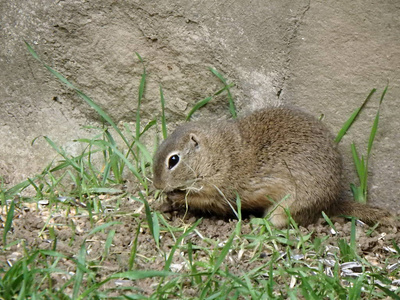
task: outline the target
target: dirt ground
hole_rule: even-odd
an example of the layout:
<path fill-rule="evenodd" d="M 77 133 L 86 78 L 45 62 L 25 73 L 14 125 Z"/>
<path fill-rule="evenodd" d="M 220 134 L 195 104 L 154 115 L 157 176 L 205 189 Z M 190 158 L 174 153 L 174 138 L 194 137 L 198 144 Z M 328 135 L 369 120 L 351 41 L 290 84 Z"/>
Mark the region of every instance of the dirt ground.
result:
<path fill-rule="evenodd" d="M 145 210 L 142 203 L 127 196 L 117 200 L 115 197 L 101 196 L 106 212 L 91 218 L 86 211 L 78 206 L 62 206 L 58 208 L 30 203 L 20 203 L 16 206 L 12 229 L 7 236 L 7 244 L 16 243 L 0 254 L 0 263 L 11 265 L 31 249 L 55 250 L 67 257 L 59 261 L 57 267 L 65 272 L 53 273 L 53 289 L 65 284 L 76 270 L 76 266 L 69 257 L 76 258 L 82 243 L 86 240 L 87 259 L 101 281 L 113 273 L 127 271 L 132 248 L 137 235 L 137 255 L 133 270 L 163 270 L 165 260 L 163 252 L 168 254 L 182 232 L 176 231 L 173 238 L 170 232 L 161 230 L 160 251 L 156 246 L 146 222 Z M 196 253 L 196 259 L 200 260 L 208 255 L 205 250 L 210 251 L 226 242 L 237 224 L 237 220 L 223 220 L 213 216 L 202 220 L 197 229 L 187 236 L 183 243 L 190 241 Z M 390 232 L 375 231 L 368 237 L 368 227 L 357 227 L 358 254 L 375 266 L 396 265 L 397 261 L 387 261 L 388 255 L 394 253 L 393 242 L 400 243 L 400 232 Z M 322 259 L 329 260 L 329 252 L 338 251 L 337 244 L 339 239 L 350 239 L 351 222 L 337 217 L 335 221 L 336 232 L 322 219 L 316 224 L 301 229 L 304 235 L 311 233 L 311 239 L 321 238 L 327 251 L 321 254 Z M 271 258 L 275 249 L 270 245 L 265 245 L 257 253 L 245 249 L 240 253 L 230 253 L 229 259 L 225 261 L 226 266 L 232 274 L 241 274 L 262 265 Z M 186 229 L 196 221 L 197 217 L 189 213 L 183 221 L 182 214 L 163 214 L 169 227 Z M 139 292 L 145 295 L 153 294 L 160 278 L 152 278 L 135 281 L 135 285 Z M 177 252 L 171 265 L 171 272 L 185 272 L 183 256 Z M 116 230 L 109 253 L 105 254 L 105 241 L 110 230 Z M 245 219 L 241 229 L 243 238 L 252 231 L 251 219 Z M 133 281 L 113 280 L 103 286 L 109 288 L 124 285 L 131 285 Z M 121 222 L 93 234 L 88 233 L 94 228 L 111 221 Z M 185 291 L 186 296 L 191 297 L 199 292 L 189 286 Z M 158 209 L 161 203 L 153 201 L 150 206 L 154 209 Z M 5 210 L 0 215 L 3 222 L 6 218 Z M 307 255 L 303 258 L 299 252 L 300 258 L 307 261 Z M 0 234 L 2 237 L 4 228 L 0 228 Z M 46 283 L 41 288 L 47 288 Z"/>

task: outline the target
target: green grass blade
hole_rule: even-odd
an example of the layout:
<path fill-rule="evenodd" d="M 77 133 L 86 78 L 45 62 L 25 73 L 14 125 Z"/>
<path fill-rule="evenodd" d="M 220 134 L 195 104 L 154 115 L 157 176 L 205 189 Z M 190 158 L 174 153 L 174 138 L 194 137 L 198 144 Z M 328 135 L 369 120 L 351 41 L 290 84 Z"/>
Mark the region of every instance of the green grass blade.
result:
<path fill-rule="evenodd" d="M 59 258 L 67 259 L 69 257 L 59 252 L 51 250 L 39 250 L 39 253 L 43 255 L 48 256 Z"/>
<path fill-rule="evenodd" d="M 153 226 L 154 228 L 153 221 L 152 212 L 151 212 L 149 204 L 147 200 L 143 194 L 139 190 L 139 195 L 142 202 L 144 203 L 145 209 L 146 220 L 151 234 L 153 237 L 155 239 Z M 158 245 L 158 241 L 156 241 L 157 246 Z"/>
<path fill-rule="evenodd" d="M 353 251 L 356 252 L 356 247 L 357 249 L 356 242 L 356 219 L 353 217 L 352 216 L 351 223 L 351 227 L 350 242 L 350 246 Z"/>
<path fill-rule="evenodd" d="M 34 58 L 44 65 L 46 69 L 47 69 L 57 78 L 68 87 L 74 90 L 77 94 L 80 97 L 91 107 L 107 122 L 109 123 L 120 136 L 128 147 L 129 144 L 125 137 L 116 124 L 112 120 L 92 99 L 82 92 L 77 88 L 62 75 L 58 72 L 50 67 L 41 60 L 37 54 L 29 44 L 25 42 L 28 48 L 28 50 Z"/>
<path fill-rule="evenodd" d="M 31 46 L 25 41 L 24 42 L 26 45 L 28 49 L 28 50 L 34 58 L 40 62 L 41 62 L 41 60 L 37 54 Z"/>
<path fill-rule="evenodd" d="M 149 122 L 148 123 L 144 128 L 140 134 L 140 137 L 152 127 L 156 125 L 157 121 L 155 118 L 154 120 L 152 120 Z"/>
<path fill-rule="evenodd" d="M 376 91 L 375 87 L 374 89 L 371 90 L 371 91 L 360 107 L 354 111 L 352 115 L 350 117 L 344 124 L 340 130 L 334 141 L 336 142 L 334 143 L 339 143 L 343 137 L 349 129 L 361 111 L 372 96 Z"/>
<path fill-rule="evenodd" d="M 21 288 L 18 292 L 18 300 L 22 300 L 26 299 L 26 294 L 27 286 L 28 286 L 31 279 L 30 272 L 29 272 L 26 259 L 23 259 L 22 263 L 23 273 L 22 287 Z"/>
<path fill-rule="evenodd" d="M 27 180 L 29 181 L 31 185 L 35 190 L 37 194 L 38 197 L 42 197 L 43 196 L 40 187 L 37 186 L 32 179 L 28 178 Z"/>
<path fill-rule="evenodd" d="M 375 284 L 375 286 L 376 286 L 380 289 L 387 295 L 391 297 L 391 298 L 396 300 L 400 300 L 400 296 L 396 294 L 387 288 L 379 284 Z"/>
<path fill-rule="evenodd" d="M 123 192 L 123 190 L 122 189 L 112 188 L 95 187 L 93 187 L 95 188 L 88 188 L 87 192 L 88 191 L 91 194 L 110 194 L 108 195 L 117 194 L 122 194 Z"/>
<path fill-rule="evenodd" d="M 387 84 L 385 88 L 384 89 L 384 90 L 381 95 L 379 105 L 381 105 L 386 94 L 389 86 L 389 84 Z"/>
<path fill-rule="evenodd" d="M 136 115 L 136 126 L 135 130 L 136 134 L 136 140 L 139 140 L 140 134 L 140 112 L 141 104 L 143 97 L 145 88 L 146 80 L 146 69 L 142 58 L 136 51 L 136 54 L 138 58 L 142 65 L 143 69 L 143 70 L 140 83 L 139 85 L 138 100 Z"/>
<path fill-rule="evenodd" d="M 245 286 L 243 283 L 243 287 L 244 285 L 250 294 L 251 298 L 252 299 L 257 299 L 258 297 L 256 295 L 255 290 L 248 275 L 244 273 L 243 276 L 245 280 L 246 284 Z"/>
<path fill-rule="evenodd" d="M 43 62 L 38 55 L 30 45 L 26 42 L 25 41 L 26 47 L 27 45 L 28 50 L 34 58 L 44 65 L 46 69 L 52 73 L 53 75 L 70 88 L 74 89 L 74 86 L 61 74 L 49 66 L 43 63 Z"/>
<path fill-rule="evenodd" d="M 4 192 L 5 199 L 10 199 L 18 193 L 20 192 L 26 188 L 30 185 L 30 181 L 28 180 L 26 180 L 16 185 L 5 191 L 5 194 Z M 30 180 L 36 180 L 37 178 L 38 177 L 34 177 L 34 178 Z"/>
<path fill-rule="evenodd" d="M 400 254 L 400 249 L 399 245 L 397 245 L 395 240 L 393 238 L 392 243 L 393 247 L 396 251 L 399 256 Z"/>
<path fill-rule="evenodd" d="M 51 73 L 64 84 L 69 88 L 74 89 L 75 89 L 74 85 L 67 80 L 63 75 L 49 66 L 45 64 L 44 63 L 45 68 Z"/>
<path fill-rule="evenodd" d="M 129 132 L 133 140 L 129 147 L 129 148 L 125 156 L 127 159 L 130 154 L 132 154 L 135 161 L 139 161 L 138 154 L 138 153 L 133 152 L 135 144 L 137 146 L 136 150 L 139 150 L 139 153 L 144 154 L 146 158 L 146 161 L 150 163 L 151 166 L 152 164 L 152 157 L 146 147 L 136 139 L 136 138 L 131 132 L 127 124 L 125 124 L 125 128 L 127 132 Z M 155 119 L 148 122 L 148 123 L 144 128 L 140 134 L 140 137 L 152 127 L 156 125 L 157 121 Z"/>
<path fill-rule="evenodd" d="M 6 219 L 4 226 L 3 233 L 3 247 L 6 247 L 7 243 L 6 244 L 7 235 L 10 230 L 12 226 L 12 222 L 14 217 L 15 204 L 14 201 L 11 201 L 11 203 L 8 209 Z"/>
<path fill-rule="evenodd" d="M 85 242 L 83 242 L 79 251 L 77 259 L 76 271 L 74 283 L 73 288 L 73 295 L 72 299 L 77 299 L 80 292 L 80 289 L 85 271 L 84 266 L 85 266 L 86 256 L 86 251 Z"/>
<path fill-rule="evenodd" d="M 300 271 L 300 277 L 302 284 L 302 288 L 303 296 L 307 299 L 311 299 L 318 300 L 320 299 L 314 291 L 314 290 L 310 284 L 307 275 L 303 274 L 304 273 Z"/>
<path fill-rule="evenodd" d="M 119 273 L 114 274 L 109 277 L 113 279 L 123 278 L 133 280 L 143 279 L 147 278 L 158 277 L 164 277 L 173 275 L 177 275 L 175 273 L 168 271 L 147 270 L 137 270 L 133 271 L 130 271 Z"/>
<path fill-rule="evenodd" d="M 138 239 L 140 233 L 141 227 L 141 223 L 139 223 L 137 229 L 136 228 L 136 233 L 135 238 L 133 242 L 130 256 L 128 264 L 128 269 L 130 272 L 133 268 L 136 258 L 137 251 Z"/>
<path fill-rule="evenodd" d="M 124 154 L 119 151 L 116 147 L 116 146 L 110 144 L 110 146 L 113 150 L 124 162 L 131 172 L 132 172 L 142 185 L 145 185 L 145 182 L 142 176 L 140 175 L 135 166 L 133 166 L 131 162 L 126 158 Z"/>
<path fill-rule="evenodd" d="M 112 275 L 106 279 L 93 285 L 82 293 L 79 297 L 80 298 L 72 298 L 75 299 L 79 299 L 77 300 L 85 299 L 94 291 L 98 289 L 103 285 L 113 279 L 118 279 L 122 278 L 132 280 L 138 280 L 147 278 L 160 277 L 164 277 L 173 275 L 177 275 L 175 273 L 163 271 L 149 270 L 136 270 L 134 271 L 129 271 L 121 273 L 117 273 Z"/>
<path fill-rule="evenodd" d="M 236 85 L 232 83 L 230 84 L 225 86 L 221 89 L 219 91 L 215 92 L 213 96 L 216 96 L 227 90 L 232 87 Z"/>
<path fill-rule="evenodd" d="M 369 158 L 370 154 L 376 134 L 379 122 L 379 107 L 375 117 L 373 125 L 371 129 L 370 135 L 369 138 L 368 146 L 367 151 L 367 158 Z"/>
<path fill-rule="evenodd" d="M 353 160 L 356 168 L 357 173 L 360 183 L 360 187 L 357 187 L 354 185 L 351 186 L 353 193 L 353 195 L 356 195 L 355 199 L 357 202 L 366 203 L 367 199 L 367 185 L 368 173 L 367 169 L 368 167 L 365 160 L 363 156 L 359 157 L 356 147 L 354 143 L 352 143 L 351 147 Z"/>
<path fill-rule="evenodd" d="M 109 227 L 115 225 L 119 225 L 124 224 L 118 221 L 113 221 L 111 222 L 105 223 L 96 227 L 97 228 L 92 229 L 88 234 L 88 236 L 92 235 Z"/>
<path fill-rule="evenodd" d="M 356 144 L 352 143 L 351 146 L 353 160 L 355 164 L 356 170 L 359 178 L 362 178 L 365 171 L 363 161 L 359 156 L 355 145 Z"/>
<path fill-rule="evenodd" d="M 129 146 L 129 143 L 124 135 L 118 127 L 113 121 L 110 116 L 105 113 L 92 99 L 85 94 L 74 87 L 75 92 L 91 107 L 108 123 L 109 123 L 122 139 L 127 146 Z"/>
<path fill-rule="evenodd" d="M 200 299 L 204 299 L 210 287 L 209 285 L 216 272 L 217 272 L 222 263 L 225 259 L 231 248 L 234 238 L 236 235 L 236 229 L 231 235 L 220 252 L 216 261 L 214 264 L 212 273 L 208 277 L 201 294 Z"/>
<path fill-rule="evenodd" d="M 237 118 L 236 109 L 232 95 L 229 88 L 230 86 L 229 84 L 228 86 L 226 79 L 216 70 L 212 68 L 210 68 L 210 71 L 222 81 L 227 90 L 229 105 L 229 109 L 231 114 L 233 118 Z"/>
<path fill-rule="evenodd" d="M 112 153 L 109 160 L 109 164 L 113 174 L 116 182 L 119 183 L 123 183 L 122 174 L 122 172 L 124 168 L 124 163 L 120 160 L 118 155 L 114 153 Z M 123 165 L 120 169 L 120 164 Z"/>
<path fill-rule="evenodd" d="M 168 271 L 171 265 L 173 258 L 175 252 L 185 237 L 190 233 L 199 225 L 202 220 L 203 219 L 198 219 L 194 224 L 179 237 L 173 247 L 172 247 L 168 257 L 165 263 L 164 270 L 164 271 Z"/>
<path fill-rule="evenodd" d="M 82 171 L 80 165 L 77 163 L 72 159 L 71 159 L 66 155 L 62 149 L 58 148 L 58 147 L 51 139 L 46 136 L 44 136 L 44 138 L 49 145 L 61 156 L 66 160 L 64 161 L 68 164 L 66 166 L 70 165 L 72 167 L 77 171 L 80 172 Z"/>
<path fill-rule="evenodd" d="M 209 70 L 218 78 L 225 84 L 223 85 L 227 85 L 225 78 L 215 69 L 210 67 Z"/>
<path fill-rule="evenodd" d="M 388 88 L 388 86 L 386 86 L 381 96 L 378 107 L 377 111 L 371 131 L 368 144 L 367 153 L 367 157 L 369 157 L 372 149 L 373 144 L 376 134 L 379 122 L 380 115 L 380 111 L 383 100 Z"/>
<path fill-rule="evenodd" d="M 157 247 L 159 247 L 160 237 L 160 229 L 158 215 L 156 212 L 153 212 L 152 217 L 153 229 L 153 233 L 154 239 L 157 245 Z"/>
<path fill-rule="evenodd" d="M 211 96 L 197 102 L 192 109 L 191 109 L 186 118 L 186 121 L 188 121 L 195 112 L 205 105 L 211 100 L 212 100 L 212 98 Z"/>
<path fill-rule="evenodd" d="M 165 114 L 165 100 L 161 84 L 160 86 L 160 92 L 161 106 L 162 112 L 161 119 L 161 123 L 163 139 L 166 139 L 167 137 L 167 130 Z"/>
<path fill-rule="evenodd" d="M 132 138 L 135 139 L 134 143 L 140 151 L 140 153 L 144 155 L 146 162 L 152 164 L 152 157 L 150 153 L 147 149 L 145 145 L 143 145 L 138 139 L 137 141 L 135 137 Z M 109 142 L 107 141 L 97 141 L 100 143 L 111 148 L 114 152 L 116 154 L 126 163 L 127 157 L 127 156 L 123 154 L 117 149 L 117 145 Z M 121 157 L 122 155 L 123 157 L 123 158 Z M 132 146 L 131 144 L 130 147 Z"/>
<path fill-rule="evenodd" d="M 135 143 L 138 148 L 139 149 L 141 154 L 143 154 L 144 158 L 145 158 L 145 162 L 150 163 L 148 164 L 152 165 L 153 161 L 152 157 L 146 146 L 142 144 L 142 143 L 137 140 L 136 139 Z"/>
<path fill-rule="evenodd" d="M 337 232 L 336 228 L 331 220 L 326 214 L 323 210 L 322 212 L 322 215 L 325 220 L 332 229 L 336 232 Z"/>
<path fill-rule="evenodd" d="M 355 201 L 360 202 L 362 202 L 363 196 L 363 194 L 361 188 L 351 183 L 350 186 L 351 191 L 355 200 Z"/>
<path fill-rule="evenodd" d="M 363 285 L 363 281 L 365 280 L 365 276 L 364 274 L 359 277 L 358 277 L 356 281 L 351 288 L 349 293 L 348 298 L 350 300 L 357 300 L 361 298 L 361 294 Z"/>
<path fill-rule="evenodd" d="M 102 260 L 103 260 L 109 255 L 110 251 L 114 236 L 115 236 L 115 230 L 113 229 L 111 230 L 110 230 L 107 236 L 107 237 L 104 248 L 104 254 Z"/>

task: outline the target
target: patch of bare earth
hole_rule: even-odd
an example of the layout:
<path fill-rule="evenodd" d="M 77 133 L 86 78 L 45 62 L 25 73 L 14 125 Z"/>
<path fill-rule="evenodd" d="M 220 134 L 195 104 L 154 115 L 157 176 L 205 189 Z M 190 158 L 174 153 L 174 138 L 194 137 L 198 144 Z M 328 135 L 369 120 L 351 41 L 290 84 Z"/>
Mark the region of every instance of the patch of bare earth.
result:
<path fill-rule="evenodd" d="M 7 236 L 7 244 L 12 246 L 1 252 L 0 259 L 3 268 L 10 266 L 32 249 L 54 250 L 65 255 L 56 266 L 61 271 L 52 275 L 52 288 L 57 288 L 66 283 L 77 270 L 75 260 L 83 243 L 85 242 L 87 267 L 95 271 L 97 283 L 116 273 L 128 271 L 133 248 L 137 244 L 135 261 L 131 264 L 133 270 L 163 270 L 166 259 L 179 238 L 198 218 L 189 213 L 185 216 L 178 214 L 165 214 L 160 222 L 160 243 L 158 249 L 149 229 L 143 203 L 128 197 L 118 199 L 119 203 L 107 196 L 102 196 L 104 206 L 112 207 L 97 215 L 89 216 L 86 209 L 76 206 L 58 205 L 60 207 L 27 203 L 17 204 L 11 229 Z M 287 247 L 291 249 L 295 260 L 302 264 L 313 266 L 322 261 L 327 273 L 331 272 L 339 252 L 338 244 L 339 240 L 350 241 L 351 231 L 351 222 L 341 219 L 334 220 L 335 231 L 321 219 L 318 223 L 304 228 L 299 228 L 303 236 L 310 235 L 309 239 L 312 244 L 317 239 L 321 240 L 320 252 L 304 253 L 301 247 L 297 247 L 298 237 L 292 235 L 293 245 L 279 243 L 279 237 L 265 241 L 256 246 L 254 238 L 260 230 L 251 219 L 245 219 L 241 227 L 241 235 L 235 237 L 230 251 L 221 267 L 236 275 L 247 273 L 257 268 L 266 268 L 264 273 L 267 278 L 269 270 L 265 267 L 271 259 L 278 261 L 287 259 Z M 192 250 L 193 261 L 204 262 L 203 272 L 207 272 L 207 266 L 213 265 L 209 257 L 216 257 L 235 229 L 238 220 L 226 220 L 213 217 L 203 219 L 196 229 L 185 238 L 174 255 L 170 270 L 179 274 L 189 273 L 188 258 L 188 248 L 189 242 Z M 369 227 L 357 226 L 356 237 L 358 254 L 372 265 L 382 269 L 382 273 L 389 273 L 390 269 L 399 265 L 399 261 L 388 258 L 394 253 L 393 242 L 400 244 L 400 233 L 392 229 L 386 231 L 376 230 L 371 233 Z M 121 279 L 111 280 L 100 289 L 108 289 L 120 286 L 135 287 L 139 293 L 149 296 L 156 291 L 161 278 L 148 278 L 134 281 Z M 194 297 L 199 294 L 198 286 L 192 286 L 189 279 L 182 279 L 187 281 L 183 294 L 188 297 Z M 362 271 L 355 261 L 341 271 L 355 277 Z M 111 230 L 115 231 L 109 253 L 105 252 L 106 241 Z M 104 224 L 115 221 L 120 222 L 90 235 L 93 229 Z M 1 213 L 2 225 L 7 218 L 4 209 Z M 0 230 L 0 236 L 3 236 L 4 224 Z M 49 283 L 43 282 L 42 289 L 46 288 Z M 157 208 L 159 204 L 151 203 L 152 208 Z M 279 280 L 279 276 L 275 279 L 279 287 Z M 291 284 L 296 285 L 296 277 Z M 167 225 L 174 229 L 167 230 Z M 394 282 L 400 278 L 393 278 Z"/>

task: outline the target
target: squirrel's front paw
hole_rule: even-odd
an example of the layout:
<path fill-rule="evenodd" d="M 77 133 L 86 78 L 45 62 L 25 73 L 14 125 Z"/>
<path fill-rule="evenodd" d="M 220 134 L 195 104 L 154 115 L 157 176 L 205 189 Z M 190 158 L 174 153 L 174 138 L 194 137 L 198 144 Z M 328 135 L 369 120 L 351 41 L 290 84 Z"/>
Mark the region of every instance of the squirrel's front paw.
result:
<path fill-rule="evenodd" d="M 167 199 L 172 202 L 184 202 L 185 200 L 186 193 L 185 191 L 181 191 L 177 190 L 177 191 L 168 192 L 167 195 Z"/>
<path fill-rule="evenodd" d="M 185 202 L 185 200 L 186 192 L 182 191 L 174 191 L 166 193 L 166 198 L 162 204 L 159 209 L 163 212 L 169 212 L 176 211 L 182 208 L 182 207 Z"/>

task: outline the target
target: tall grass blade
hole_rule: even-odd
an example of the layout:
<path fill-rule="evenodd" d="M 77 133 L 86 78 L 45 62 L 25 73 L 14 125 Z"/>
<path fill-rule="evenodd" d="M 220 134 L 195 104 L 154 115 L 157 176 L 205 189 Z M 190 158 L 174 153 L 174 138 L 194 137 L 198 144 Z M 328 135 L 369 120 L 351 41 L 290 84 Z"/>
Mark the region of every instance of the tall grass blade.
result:
<path fill-rule="evenodd" d="M 307 275 L 303 274 L 304 273 L 300 271 L 299 273 L 302 284 L 302 289 L 303 295 L 307 300 L 307 298 L 310 299 L 318 300 L 320 299 L 314 291 L 314 290 L 310 284 Z"/>
<path fill-rule="evenodd" d="M 86 258 L 86 251 L 85 242 L 83 242 L 79 251 L 77 259 L 76 271 L 74 283 L 73 288 L 73 295 L 72 299 L 78 299 L 78 296 L 80 292 L 80 289 L 85 271 L 85 267 L 84 269 Z"/>
<path fill-rule="evenodd" d="M 171 265 L 173 258 L 175 252 L 185 237 L 190 233 L 199 225 L 202 220 L 203 219 L 199 219 L 188 229 L 179 237 L 174 245 L 171 250 L 167 259 L 165 263 L 164 270 L 164 271 L 168 271 Z"/>
<path fill-rule="evenodd" d="M 392 243 L 393 247 L 396 251 L 399 256 L 400 254 L 400 246 L 398 245 L 397 244 L 394 238 L 392 241 Z"/>
<path fill-rule="evenodd" d="M 357 279 L 350 290 L 348 297 L 349 300 L 356 300 L 360 299 L 363 285 L 363 281 L 365 280 L 365 276 L 364 274 L 357 278 Z"/>
<path fill-rule="evenodd" d="M 74 87 L 75 92 L 88 104 L 108 123 L 109 123 L 122 139 L 127 146 L 129 146 L 129 143 L 124 135 L 119 128 L 113 121 L 110 116 L 109 116 L 90 98 L 82 92 L 78 90 L 78 89 Z"/>
<path fill-rule="evenodd" d="M 324 211 L 322 211 L 322 215 L 325 220 L 332 229 L 336 232 L 337 232 L 336 228 L 331 220 L 328 216 Z"/>
<path fill-rule="evenodd" d="M 155 239 L 153 227 L 154 227 L 153 223 L 153 219 L 149 204 L 147 200 L 141 192 L 142 191 L 139 191 L 139 195 L 142 202 L 144 203 L 145 209 L 146 220 L 151 234 L 153 237 Z M 157 240 L 156 243 L 158 244 Z"/>
<path fill-rule="evenodd" d="M 26 180 L 12 187 L 5 191 L 4 195 L 5 199 L 10 199 L 18 193 L 20 192 L 29 186 L 30 186 L 30 181 L 28 180 Z M 35 177 L 30 180 L 35 180 L 38 178 L 36 177 Z"/>
<path fill-rule="evenodd" d="M 25 41 L 24 42 L 26 45 L 28 49 L 28 50 L 34 58 L 40 62 L 41 62 L 41 60 L 37 54 L 30 45 L 30 44 Z"/>
<path fill-rule="evenodd" d="M 383 100 L 388 88 L 388 85 L 387 85 L 384 90 L 382 94 L 379 102 L 377 111 L 371 131 L 368 144 L 367 153 L 367 157 L 371 156 L 370 155 L 377 130 L 379 122 L 380 115 L 380 111 Z"/>
<path fill-rule="evenodd" d="M 131 162 L 126 158 L 124 154 L 119 151 L 115 146 L 110 144 L 110 146 L 113 150 L 121 159 L 125 163 L 128 168 L 135 176 L 143 186 L 145 186 L 145 182 L 142 176 L 140 175 L 135 166 L 133 166 Z"/>
<path fill-rule="evenodd" d="M 103 260 L 109 255 L 110 251 L 114 236 L 115 236 L 115 230 L 113 229 L 112 231 L 111 229 L 109 233 L 108 233 L 104 248 L 104 254 L 102 260 Z"/>
<path fill-rule="evenodd" d="M 356 220 L 353 216 L 351 219 L 351 225 L 350 242 L 350 246 L 352 250 L 356 253 Z"/>
<path fill-rule="evenodd" d="M 63 76 L 58 72 L 53 69 L 43 62 L 37 54 L 29 44 L 25 42 L 28 48 L 28 50 L 36 60 L 43 64 L 45 68 L 49 70 L 52 74 L 68 87 L 74 90 L 79 97 L 80 97 L 91 107 L 108 123 L 112 126 L 128 147 L 129 144 L 125 137 L 118 127 L 113 121 L 92 99 L 82 92 L 77 88 Z"/>
<path fill-rule="evenodd" d="M 15 204 L 14 201 L 11 201 L 11 203 L 8 209 L 6 219 L 4 226 L 3 233 L 3 247 L 6 247 L 7 243 L 6 241 L 8 232 L 9 232 L 12 226 L 12 222 L 14 217 Z"/>
<path fill-rule="evenodd" d="M 153 233 L 154 239 L 157 245 L 157 247 L 159 247 L 160 237 L 160 227 L 159 223 L 158 214 L 155 212 L 154 211 L 152 215 Z"/>
<path fill-rule="evenodd" d="M 225 259 L 231 248 L 234 238 L 236 235 L 236 229 L 231 235 L 220 252 L 216 261 L 214 264 L 212 273 L 209 275 L 205 284 L 203 290 L 201 294 L 200 299 L 204 299 L 208 292 L 210 288 L 210 283 L 212 279 L 218 270 L 220 266 Z"/>
<path fill-rule="evenodd" d="M 90 174 L 88 174 L 80 164 L 73 159 L 70 159 L 62 149 L 58 148 L 56 144 L 49 138 L 46 136 L 44 136 L 44 138 L 51 147 L 61 156 L 65 159 L 66 166 L 70 166 L 74 168 L 77 172 L 81 174 L 82 178 L 91 178 Z"/>
<path fill-rule="evenodd" d="M 141 227 L 141 223 L 139 223 L 137 229 L 136 228 L 136 233 L 135 238 L 133 242 L 130 256 L 128 264 L 128 269 L 130 272 L 133 268 L 136 258 L 137 251 L 138 239 L 140 233 Z"/>
<path fill-rule="evenodd" d="M 188 121 L 194 113 L 202 107 L 206 105 L 211 99 L 212 101 L 212 97 L 211 96 L 201 100 L 195 104 L 193 108 L 191 109 L 186 118 L 186 121 Z"/>
<path fill-rule="evenodd" d="M 136 54 L 143 67 L 143 71 L 139 87 L 138 100 L 136 115 L 136 131 L 135 129 L 136 135 L 136 140 L 139 140 L 140 134 L 140 112 L 141 104 L 144 93 L 146 81 L 146 70 L 143 59 L 142 59 L 140 55 L 136 52 Z"/>
<path fill-rule="evenodd" d="M 176 275 L 175 273 L 168 271 L 147 270 L 137 270 L 133 271 L 130 271 L 119 273 L 114 274 L 109 277 L 113 279 L 123 278 L 132 280 L 136 280 L 155 277 L 163 277 L 167 276 Z"/>
<path fill-rule="evenodd" d="M 352 143 L 351 147 L 353 160 L 356 168 L 357 173 L 360 183 L 360 187 L 358 187 L 351 183 L 351 187 L 355 200 L 358 202 L 362 203 L 366 203 L 366 192 L 367 176 L 368 174 L 366 168 L 365 161 L 363 157 L 360 158 L 357 151 L 356 147 L 354 143 Z"/>
<path fill-rule="evenodd" d="M 107 228 L 111 226 L 117 225 L 121 225 L 124 224 L 118 221 L 113 221 L 111 222 L 105 223 L 96 227 L 89 232 L 88 235 L 89 236 L 101 231 L 102 231 Z"/>
<path fill-rule="evenodd" d="M 400 300 L 400 296 L 396 294 L 389 289 L 379 284 L 375 284 L 375 286 L 376 286 L 380 289 L 387 295 L 393 299 L 398 300 Z"/>
<path fill-rule="evenodd" d="M 140 137 L 152 127 L 155 125 L 156 125 L 157 121 L 158 120 L 154 119 L 149 122 L 148 123 L 144 128 L 140 134 Z"/>
<path fill-rule="evenodd" d="M 165 100 L 161 84 L 160 87 L 160 92 L 161 106 L 162 112 L 161 119 L 161 123 L 163 139 L 166 139 L 167 137 L 167 129 L 166 125 L 165 110 Z"/>
<path fill-rule="evenodd" d="M 129 271 L 121 273 L 117 273 L 110 276 L 106 279 L 93 285 L 82 293 L 78 298 L 72 298 L 75 299 L 79 299 L 77 300 L 85 299 L 94 291 L 98 289 L 103 285 L 113 279 L 118 279 L 122 278 L 130 280 L 138 280 L 147 278 L 158 277 L 164 277 L 173 275 L 177 275 L 175 273 L 171 272 L 164 271 L 148 270 L 136 270 L 134 271 Z"/>
<path fill-rule="evenodd" d="M 344 124 L 340 130 L 334 141 L 336 142 L 334 143 L 339 143 L 348 130 L 351 126 L 361 111 L 372 96 L 376 91 L 375 87 L 374 89 L 371 90 L 371 91 L 360 107 L 354 111 L 352 115 L 350 117 Z"/>
<path fill-rule="evenodd" d="M 27 287 L 31 279 L 30 273 L 28 269 L 27 259 L 23 259 L 22 261 L 22 265 L 23 277 L 22 284 L 21 288 L 18 293 L 18 300 L 22 300 L 26 299 L 26 293 Z"/>
<path fill-rule="evenodd" d="M 362 157 L 360 160 L 360 158 L 355 145 L 356 144 L 352 143 L 351 146 L 353 160 L 355 164 L 356 170 L 359 177 L 360 178 L 362 177 L 365 171 L 364 166 L 362 159 Z"/>
<path fill-rule="evenodd" d="M 370 154 L 376 134 L 379 122 L 379 117 L 380 109 L 379 107 L 375 117 L 373 125 L 371 129 L 371 131 L 368 144 L 367 153 L 367 158 L 369 158 Z"/>
<path fill-rule="evenodd" d="M 231 114 L 233 118 L 237 118 L 236 109 L 233 98 L 226 80 L 216 69 L 210 68 L 210 71 L 222 81 L 224 85 L 227 89 L 228 98 L 229 104 L 229 109 Z"/>

